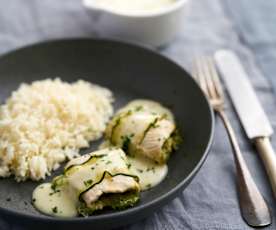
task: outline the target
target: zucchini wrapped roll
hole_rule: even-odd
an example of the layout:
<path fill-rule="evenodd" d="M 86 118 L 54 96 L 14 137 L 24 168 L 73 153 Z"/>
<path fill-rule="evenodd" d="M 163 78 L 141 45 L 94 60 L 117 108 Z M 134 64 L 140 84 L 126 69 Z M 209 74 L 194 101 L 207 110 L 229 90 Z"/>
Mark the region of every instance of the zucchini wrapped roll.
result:
<path fill-rule="evenodd" d="M 89 215 L 98 210 L 102 210 L 103 208 L 108 207 L 115 209 L 122 209 L 133 205 L 139 200 L 139 190 L 140 190 L 137 177 L 130 174 L 126 157 L 124 153 L 121 149 L 104 149 L 92 153 L 82 158 L 77 158 L 68 163 L 65 169 L 64 175 L 54 180 L 53 186 L 58 188 L 59 184 L 68 183 L 72 190 L 74 190 L 78 197 L 80 202 L 78 209 L 78 212 L 83 215 Z"/>
<path fill-rule="evenodd" d="M 144 100 L 136 100 L 131 102 L 123 108 L 119 110 L 117 114 L 113 118 L 108 125 L 105 134 L 106 140 L 112 145 L 122 148 L 127 154 L 132 155 L 141 154 L 161 164 L 165 163 L 168 159 L 170 155 L 178 146 L 180 139 L 174 120 L 172 113 L 166 108 L 156 102 Z"/>
<path fill-rule="evenodd" d="M 51 187 L 54 194 L 61 193 L 56 197 L 70 197 L 69 202 L 73 202 L 77 213 L 84 216 L 90 215 L 97 211 L 107 208 L 116 209 L 124 209 L 133 205 L 138 202 L 139 199 L 140 187 L 138 182 L 139 180 L 137 176 L 131 174 L 128 168 L 128 163 L 125 154 L 121 149 L 107 148 L 71 160 L 66 166 L 63 174 L 55 178 L 54 179 Z M 64 205 L 57 207 L 59 211 Z M 53 196 L 48 198 L 53 201 Z M 38 200 L 39 196 L 35 199 Z"/>

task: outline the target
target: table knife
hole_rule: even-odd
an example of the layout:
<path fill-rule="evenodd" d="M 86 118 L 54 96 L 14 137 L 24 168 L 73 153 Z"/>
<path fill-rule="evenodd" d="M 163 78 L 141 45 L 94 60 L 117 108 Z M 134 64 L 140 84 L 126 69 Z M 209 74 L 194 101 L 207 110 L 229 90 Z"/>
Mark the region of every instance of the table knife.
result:
<path fill-rule="evenodd" d="M 267 172 L 275 198 L 276 198 L 276 156 L 270 141 L 270 137 L 273 133 L 272 127 L 261 105 L 245 71 L 235 53 L 229 50 L 220 50 L 215 53 L 215 60 L 218 68 L 222 76 L 231 99 L 245 131 L 249 139 L 254 143 Z"/>

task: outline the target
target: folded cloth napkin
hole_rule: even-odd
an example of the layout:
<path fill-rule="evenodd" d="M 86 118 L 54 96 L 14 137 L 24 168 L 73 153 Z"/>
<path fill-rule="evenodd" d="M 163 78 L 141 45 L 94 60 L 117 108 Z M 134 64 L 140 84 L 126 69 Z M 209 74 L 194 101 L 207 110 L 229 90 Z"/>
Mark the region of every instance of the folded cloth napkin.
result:
<path fill-rule="evenodd" d="M 180 34 L 174 42 L 158 51 L 171 58 L 190 71 L 191 63 L 194 56 L 205 54 L 212 55 L 217 49 L 224 48 L 234 49 L 241 58 L 267 114 L 274 127 L 276 123 L 276 117 L 272 115 L 276 113 L 276 101 L 271 86 L 262 74 L 273 79 L 276 69 L 275 61 L 276 57 L 276 42 L 275 17 L 276 5 L 275 1 L 260 1 L 242 0 L 238 1 L 224 0 L 196 0 L 188 1 L 189 13 L 186 17 L 184 27 L 180 29 Z M 194 180 L 182 194 L 159 211 L 154 213 L 146 219 L 130 226 L 125 227 L 125 229 L 136 230 L 164 229 L 169 230 L 188 229 L 199 230 L 216 229 L 221 230 L 250 229 L 241 218 L 237 199 L 235 169 L 230 146 L 224 128 L 219 120 L 217 120 L 214 144 L 206 162 Z M 85 11 L 80 1 L 70 0 L 65 1 L 47 0 L 41 1 L 31 0 L 27 1 L 11 0 L 3 2 L 0 8 L 0 54 L 21 46 L 43 40 L 68 37 L 100 37 L 93 29 L 93 19 Z M 243 155 L 257 184 L 273 211 L 273 224 L 266 229 L 276 229 L 275 219 L 276 209 L 275 203 L 264 169 L 256 152 L 247 140 L 230 103 L 227 97 L 228 108 L 227 112 L 235 129 Z M 23 226 L 16 226 L 16 219 L 13 223 L 5 223 L 0 221 L 0 230 L 23 230 Z"/>

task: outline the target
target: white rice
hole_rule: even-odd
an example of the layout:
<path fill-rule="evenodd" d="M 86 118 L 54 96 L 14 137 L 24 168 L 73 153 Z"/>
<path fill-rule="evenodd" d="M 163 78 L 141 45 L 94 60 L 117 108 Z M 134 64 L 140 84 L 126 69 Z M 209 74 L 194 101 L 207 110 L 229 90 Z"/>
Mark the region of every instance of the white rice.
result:
<path fill-rule="evenodd" d="M 57 169 L 63 161 L 78 156 L 80 148 L 88 147 L 90 142 L 101 137 L 105 129 L 106 124 L 113 112 L 112 102 L 113 102 L 112 92 L 105 88 L 80 80 L 72 84 L 63 82 L 59 79 L 48 79 L 40 81 L 36 81 L 31 84 L 24 84 L 20 85 L 19 89 L 13 92 L 4 105 L 0 106 L 0 177 L 7 177 L 13 174 L 17 181 L 23 181 L 29 178 L 36 180 L 44 179 L 46 175 L 50 175 L 51 171 Z"/>

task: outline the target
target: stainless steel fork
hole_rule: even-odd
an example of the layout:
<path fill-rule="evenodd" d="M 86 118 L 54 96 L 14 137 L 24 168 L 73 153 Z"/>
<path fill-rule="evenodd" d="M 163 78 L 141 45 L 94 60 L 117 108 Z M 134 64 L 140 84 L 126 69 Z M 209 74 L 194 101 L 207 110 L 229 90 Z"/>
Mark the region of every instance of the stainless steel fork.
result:
<path fill-rule="evenodd" d="M 245 161 L 240 150 L 235 134 L 231 125 L 224 111 L 224 100 L 223 91 L 215 66 L 213 59 L 209 57 L 202 57 L 197 59 L 196 59 L 194 63 L 193 76 L 198 83 L 202 90 L 205 94 L 214 110 L 221 118 L 227 131 L 229 138 L 233 151 L 236 167 L 237 181 L 239 200 L 240 207 L 241 213 L 245 221 L 251 226 L 257 227 L 266 226 L 271 223 L 271 217 L 269 209 L 264 199 L 258 189 L 249 171 Z"/>

